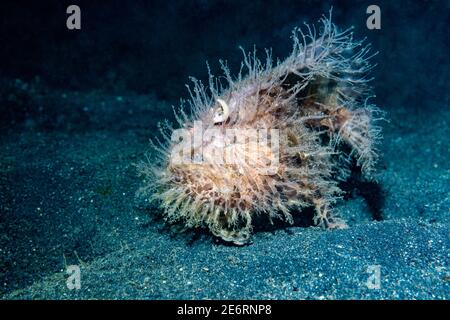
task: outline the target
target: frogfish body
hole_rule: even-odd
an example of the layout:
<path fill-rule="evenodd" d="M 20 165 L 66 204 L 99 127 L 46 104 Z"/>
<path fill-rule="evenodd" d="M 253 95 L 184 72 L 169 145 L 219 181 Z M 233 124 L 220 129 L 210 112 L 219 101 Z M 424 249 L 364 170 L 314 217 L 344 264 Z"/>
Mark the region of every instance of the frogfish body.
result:
<path fill-rule="evenodd" d="M 189 89 L 191 98 L 188 102 L 190 113 L 185 112 L 184 103 L 175 114 L 180 128 L 174 129 L 166 122 L 160 126 L 163 139 L 152 142 L 154 158 L 139 165 L 139 171 L 145 176 L 145 183 L 140 191 L 161 208 L 165 219 L 170 223 L 179 222 L 188 228 L 204 227 L 223 240 L 239 244 L 247 243 L 251 236 L 254 219 L 257 215 L 266 215 L 269 219 L 278 218 L 293 224 L 293 215 L 300 214 L 305 207 L 315 208 L 314 224 L 326 228 L 341 228 L 346 226 L 345 221 L 334 213 L 332 207 L 342 193 L 337 182 L 347 179 L 355 165 L 366 179 L 371 179 L 377 157 L 376 147 L 380 129 L 375 125 L 378 109 L 367 102 L 372 95 L 367 72 L 371 69 L 369 46 L 353 40 L 351 29 L 340 32 L 330 19 L 323 17 L 319 36 L 307 25 L 307 33 L 297 28 L 293 32 L 293 51 L 283 62 L 273 63 L 270 51 L 266 51 L 264 63 L 256 57 L 256 52 L 245 53 L 241 71 L 237 77 L 232 77 L 226 64 L 222 63 L 226 84 L 210 75 L 208 87 L 193 78 L 193 87 Z"/>

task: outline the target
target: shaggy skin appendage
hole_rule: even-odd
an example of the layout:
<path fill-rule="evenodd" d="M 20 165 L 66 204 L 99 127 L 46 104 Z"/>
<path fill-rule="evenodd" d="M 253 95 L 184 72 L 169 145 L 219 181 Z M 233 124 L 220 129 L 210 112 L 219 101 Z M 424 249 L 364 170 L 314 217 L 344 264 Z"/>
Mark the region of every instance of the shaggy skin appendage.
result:
<path fill-rule="evenodd" d="M 371 95 L 367 74 L 372 67 L 369 62 L 369 46 L 353 40 L 351 29 L 339 32 L 329 18 L 321 18 L 321 33 L 316 36 L 315 29 L 306 25 L 306 32 L 299 29 L 293 31 L 293 51 L 283 62 L 273 63 L 269 50 L 265 62 L 261 62 L 254 52 L 244 55 L 241 71 L 236 78 L 232 77 L 225 63 L 221 63 L 226 84 L 210 75 L 208 88 L 193 78 L 193 88 L 189 89 L 192 98 L 188 101 L 190 114 L 186 114 L 182 104 L 176 115 L 179 127 L 204 138 L 193 143 L 189 155 L 195 161 L 180 163 L 173 160 L 173 153 L 180 140 L 174 139 L 172 127 L 166 122 L 159 126 L 164 139 L 151 142 L 155 158 L 139 163 L 138 170 L 146 179 L 139 193 L 162 208 L 164 218 L 170 223 L 181 222 L 186 228 L 207 227 L 215 236 L 236 244 L 248 243 L 252 230 L 252 219 L 257 215 L 267 215 L 268 219 L 279 218 L 293 223 L 292 214 L 300 214 L 305 207 L 315 207 L 314 224 L 327 228 L 341 228 L 346 226 L 345 222 L 333 213 L 332 206 L 341 196 L 338 182 L 348 178 L 355 162 L 366 179 L 371 179 L 377 157 L 376 145 L 381 131 L 375 124 L 379 110 L 368 102 Z M 231 143 L 237 139 L 228 135 L 206 136 L 207 128 L 221 133 L 230 132 L 251 132 L 267 130 L 269 144 L 248 149 L 248 144 Z M 212 155 L 215 151 L 228 153 L 233 159 L 247 159 L 238 163 L 219 162 Z M 259 170 L 268 167 L 268 163 L 277 165 L 270 170 Z M 203 150 L 199 160 L 195 155 L 197 150 Z"/>

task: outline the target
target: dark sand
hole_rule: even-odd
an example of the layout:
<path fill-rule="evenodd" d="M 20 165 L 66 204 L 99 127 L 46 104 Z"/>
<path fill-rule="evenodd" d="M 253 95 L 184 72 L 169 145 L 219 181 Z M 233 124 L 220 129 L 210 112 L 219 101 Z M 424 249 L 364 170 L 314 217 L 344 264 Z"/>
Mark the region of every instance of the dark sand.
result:
<path fill-rule="evenodd" d="M 197 298 L 250 299 L 328 299 L 332 298 L 445 299 L 450 298 L 449 269 L 449 210 L 448 195 L 449 121 L 450 111 L 443 109 L 427 114 L 398 107 L 386 110 L 389 122 L 383 122 L 384 139 L 380 148 L 383 154 L 378 170 L 377 183 L 354 185 L 347 197 L 336 208 L 351 226 L 347 230 L 326 231 L 310 227 L 278 225 L 272 228 L 263 228 L 253 236 L 253 244 L 242 247 L 224 245 L 205 232 L 194 231 L 178 234 L 166 227 L 156 211 L 134 196 L 141 182 L 133 165 L 143 157 L 148 148 L 148 139 L 155 134 L 156 121 L 169 113 L 169 106 L 151 96 L 111 96 L 102 94 L 47 91 L 40 87 L 12 81 L 9 90 L 25 100 L 16 104 L 31 106 L 25 119 L 7 119 L 17 123 L 14 127 L 7 126 L 0 140 L 1 171 L 0 178 L 1 221 L 0 226 L 0 291 L 2 299 L 192 299 Z M 66 286 L 66 265 L 77 264 L 81 269 L 81 290 L 70 291 Z M 369 276 L 366 269 L 372 265 L 381 265 L 381 289 L 368 289 L 366 283 Z"/>

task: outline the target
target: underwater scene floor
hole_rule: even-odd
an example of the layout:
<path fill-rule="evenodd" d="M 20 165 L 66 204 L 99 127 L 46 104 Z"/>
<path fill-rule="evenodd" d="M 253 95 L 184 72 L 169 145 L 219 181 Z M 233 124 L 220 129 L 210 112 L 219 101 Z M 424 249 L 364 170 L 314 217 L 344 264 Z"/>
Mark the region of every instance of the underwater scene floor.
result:
<path fill-rule="evenodd" d="M 62 92 L 39 89 L 16 80 L 2 80 L 13 87 L 21 105 L 29 106 L 30 112 L 22 119 L 8 118 L 7 122 L 17 122 L 14 126 L 5 126 L 0 137 L 0 299 L 392 299 L 450 299 L 449 248 L 449 133 L 450 110 L 441 108 L 430 114 L 421 109 L 413 110 L 404 106 L 389 106 L 385 108 L 387 121 L 382 121 L 383 139 L 376 183 L 348 182 L 344 199 L 338 203 L 336 209 L 349 224 L 349 228 L 341 230 L 326 230 L 305 226 L 305 222 L 258 226 L 250 245 L 242 246 L 229 245 L 200 230 L 175 232 L 160 219 L 157 210 L 134 196 L 141 182 L 134 166 L 149 149 L 149 140 L 155 133 L 157 120 L 170 113 L 171 106 L 153 96 L 113 96 L 95 92 Z M 68 290 L 66 269 L 71 264 L 81 268 L 81 289 Z M 381 281 L 376 289 L 368 285 L 374 267 L 379 272 Z"/>

